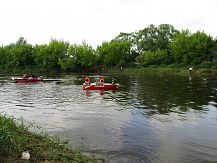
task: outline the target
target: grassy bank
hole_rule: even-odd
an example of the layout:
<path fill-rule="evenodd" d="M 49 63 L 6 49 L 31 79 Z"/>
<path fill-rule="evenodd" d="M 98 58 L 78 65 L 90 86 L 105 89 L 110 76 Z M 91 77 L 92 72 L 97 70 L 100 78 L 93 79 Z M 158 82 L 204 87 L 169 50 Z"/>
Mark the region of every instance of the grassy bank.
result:
<path fill-rule="evenodd" d="M 192 75 L 197 75 L 208 76 L 206 75 L 216 76 L 217 74 L 217 70 L 215 69 L 196 68 L 193 68 L 192 72 L 190 73 L 188 69 L 189 68 L 163 68 L 159 67 L 153 68 L 148 67 L 146 68 L 125 68 L 121 71 L 122 73 L 131 74 L 136 74 L 151 73 L 168 74 L 187 75 L 186 76 L 191 74 Z M 120 72 L 120 70 L 114 70 L 113 68 L 113 72 L 118 71 Z"/>
<path fill-rule="evenodd" d="M 44 133 L 39 134 L 30 132 L 28 129 L 29 126 L 24 125 L 23 120 L 16 120 L 12 117 L 5 116 L 0 114 L 0 162 L 27 162 L 25 163 L 32 162 L 48 162 L 46 163 L 53 162 L 57 163 L 60 162 L 78 162 L 87 163 L 99 161 L 103 163 L 103 159 L 85 156 L 78 151 L 73 150 L 69 145 L 68 141 L 64 141 L 57 138 L 51 137 Z M 30 159 L 25 161 L 21 159 L 22 152 L 27 151 L 30 153 Z"/>

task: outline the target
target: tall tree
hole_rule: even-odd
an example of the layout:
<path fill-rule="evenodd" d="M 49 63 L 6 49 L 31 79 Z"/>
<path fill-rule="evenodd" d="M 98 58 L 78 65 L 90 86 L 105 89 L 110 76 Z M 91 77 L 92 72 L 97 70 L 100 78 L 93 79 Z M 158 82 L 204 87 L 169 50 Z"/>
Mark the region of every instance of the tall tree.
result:
<path fill-rule="evenodd" d="M 113 41 L 109 42 L 106 42 L 102 43 L 102 45 L 97 48 L 97 51 L 99 55 L 100 62 L 108 66 L 122 66 L 126 64 L 130 60 L 130 56 L 131 52 L 130 51 L 131 45 L 129 42 L 125 41 Z"/>
<path fill-rule="evenodd" d="M 130 53 L 129 60 L 130 62 L 134 62 L 136 57 L 139 55 L 138 47 L 136 41 L 136 34 L 135 32 L 127 33 L 121 32 L 118 36 L 114 37 L 116 38 L 112 40 L 115 41 L 121 41 L 128 42 L 130 45 L 130 51 L 129 55 Z"/>
<path fill-rule="evenodd" d="M 5 47 L 5 60 L 7 60 L 7 61 L 6 65 L 7 69 L 23 69 L 35 66 L 34 59 L 33 60 L 34 49 L 32 45 L 26 43 L 28 42 L 22 37 L 21 36 L 15 44 L 11 44 Z"/>
<path fill-rule="evenodd" d="M 89 45 L 85 42 L 81 43 L 83 44 L 77 45 L 75 44 L 70 46 L 69 53 L 69 57 L 71 58 L 73 65 L 75 65 L 77 67 L 90 68 L 90 67 L 95 65 L 97 61 L 97 57 L 94 49 Z"/>
<path fill-rule="evenodd" d="M 176 63 L 183 63 L 187 65 L 194 64 L 196 65 L 201 63 L 204 61 L 208 60 L 210 54 L 213 49 L 214 49 L 215 43 L 211 36 L 199 31 L 193 34 L 192 34 L 187 30 L 183 30 L 177 34 L 174 40 L 170 43 L 169 47 Z"/>
<path fill-rule="evenodd" d="M 60 41 L 54 39 L 50 41 L 49 45 L 37 45 L 35 48 L 35 54 L 34 58 L 36 63 L 38 67 L 46 71 L 51 70 L 61 70 L 61 61 L 64 61 L 68 57 L 69 43 L 60 40 Z"/>
<path fill-rule="evenodd" d="M 152 24 L 142 30 L 138 31 L 136 34 L 136 42 L 140 53 L 146 51 L 155 51 L 158 49 L 164 50 L 168 48 L 169 41 L 170 42 L 173 38 L 175 33 L 177 32 L 172 25 L 166 24 L 162 24 L 158 26 L 158 27 Z"/>

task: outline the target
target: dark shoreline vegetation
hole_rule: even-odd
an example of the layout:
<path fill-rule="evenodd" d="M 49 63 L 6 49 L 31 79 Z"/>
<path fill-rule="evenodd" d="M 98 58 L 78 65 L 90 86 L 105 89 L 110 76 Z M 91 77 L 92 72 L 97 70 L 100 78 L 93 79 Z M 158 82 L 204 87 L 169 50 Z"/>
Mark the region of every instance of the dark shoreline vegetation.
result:
<path fill-rule="evenodd" d="M 122 73 L 127 74 L 141 74 L 146 73 L 151 74 L 149 73 L 158 74 L 170 74 L 186 76 L 208 76 L 217 77 L 217 71 L 216 69 L 198 68 L 193 68 L 191 72 L 188 71 L 190 70 L 186 67 L 180 68 L 166 68 L 158 67 L 152 68 L 154 67 L 150 67 L 148 68 L 127 68 L 122 71 Z"/>
<path fill-rule="evenodd" d="M 0 72 L 19 73 L 23 73 L 27 71 L 42 73 L 53 72 L 92 72 L 97 73 L 111 70 L 111 69 L 124 67 L 125 68 L 156 68 L 154 67 L 163 68 L 187 68 L 192 67 L 209 69 L 213 70 L 217 70 L 217 40 L 208 35 L 204 32 L 197 31 L 196 33 L 191 33 L 188 29 L 180 31 L 176 30 L 172 25 L 164 24 L 157 26 L 151 24 L 143 29 L 129 33 L 121 33 L 110 41 L 104 42 L 95 49 L 91 46 L 84 42 L 80 44 L 71 44 L 63 40 L 52 39 L 49 44 L 35 45 L 28 44 L 25 38 L 21 37 L 14 43 L 0 47 Z"/>
<path fill-rule="evenodd" d="M 72 149 L 67 140 L 61 140 L 58 138 L 49 136 L 45 133 L 38 133 L 30 132 L 29 130 L 34 124 L 25 125 L 23 119 L 15 120 L 15 118 L 7 116 L 0 114 L 0 162 L 48 162 L 46 163 L 53 162 L 83 162 L 83 163 L 87 162 L 89 163 L 98 161 L 99 163 L 104 161 L 103 157 L 91 155 L 88 156 L 83 154 L 78 151 Z M 30 159 L 25 161 L 26 160 L 21 160 L 22 152 L 24 152 L 27 151 L 30 153 Z"/>

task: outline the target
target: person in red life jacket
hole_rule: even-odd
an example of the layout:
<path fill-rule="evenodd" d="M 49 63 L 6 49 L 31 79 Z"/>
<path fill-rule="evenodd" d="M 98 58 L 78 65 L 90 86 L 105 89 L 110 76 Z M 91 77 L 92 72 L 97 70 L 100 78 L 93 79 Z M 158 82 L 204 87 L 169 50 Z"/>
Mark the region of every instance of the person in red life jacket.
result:
<path fill-rule="evenodd" d="M 99 79 L 99 85 L 103 85 L 104 83 L 104 77 L 101 76 Z"/>
<path fill-rule="evenodd" d="M 90 78 L 91 77 L 87 76 L 85 78 L 85 84 L 88 85 L 90 84 Z"/>

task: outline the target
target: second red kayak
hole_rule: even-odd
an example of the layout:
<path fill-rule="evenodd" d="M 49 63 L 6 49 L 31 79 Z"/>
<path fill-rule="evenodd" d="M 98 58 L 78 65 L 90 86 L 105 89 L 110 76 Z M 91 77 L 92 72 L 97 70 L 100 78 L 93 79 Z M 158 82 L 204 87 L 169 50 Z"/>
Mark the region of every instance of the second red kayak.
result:
<path fill-rule="evenodd" d="M 33 83 L 31 82 L 35 83 L 33 82 L 38 82 L 43 80 L 42 77 L 11 77 L 11 79 L 18 83 Z"/>

